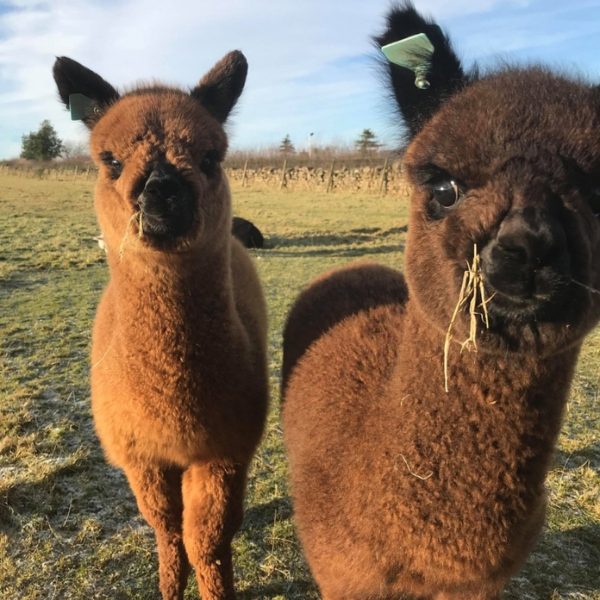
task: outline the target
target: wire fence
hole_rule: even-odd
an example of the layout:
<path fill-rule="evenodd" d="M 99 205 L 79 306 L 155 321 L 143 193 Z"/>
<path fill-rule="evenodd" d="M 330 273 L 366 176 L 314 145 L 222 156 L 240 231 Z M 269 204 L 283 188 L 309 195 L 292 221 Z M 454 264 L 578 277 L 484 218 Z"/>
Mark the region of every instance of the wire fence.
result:
<path fill-rule="evenodd" d="M 243 165 L 230 166 L 226 161 L 224 168 L 232 186 L 254 189 L 276 189 L 294 191 L 320 191 L 328 193 L 338 191 L 349 192 L 358 191 L 382 195 L 389 194 L 407 195 L 409 189 L 402 172 L 401 161 L 380 157 L 379 161 L 347 158 L 314 163 L 285 158 L 277 165 L 262 166 L 246 158 Z M 0 174 L 26 178 L 60 181 L 96 181 L 98 174 L 98 168 L 90 163 L 78 165 L 64 165 L 53 163 L 45 165 L 9 164 L 0 164 Z"/>

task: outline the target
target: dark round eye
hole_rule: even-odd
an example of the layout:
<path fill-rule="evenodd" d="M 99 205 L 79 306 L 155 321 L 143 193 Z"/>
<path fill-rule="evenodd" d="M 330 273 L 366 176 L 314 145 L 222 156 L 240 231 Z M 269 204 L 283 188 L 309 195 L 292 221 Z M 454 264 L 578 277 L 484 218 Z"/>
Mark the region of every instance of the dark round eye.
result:
<path fill-rule="evenodd" d="M 123 169 L 123 164 L 119 161 L 115 159 L 113 159 L 110 164 L 111 176 L 113 179 L 117 179 L 122 173 Z"/>
<path fill-rule="evenodd" d="M 203 159 L 200 165 L 200 169 L 205 172 L 213 169 L 214 167 L 214 160 L 211 156 L 207 155 Z"/>
<path fill-rule="evenodd" d="M 102 161 L 108 168 L 112 179 L 117 179 L 121 174 L 123 170 L 123 163 L 115 158 L 111 152 L 106 151 L 99 154 Z"/>
<path fill-rule="evenodd" d="M 215 150 L 208 150 L 205 154 L 202 159 L 199 166 L 200 170 L 204 173 L 209 177 L 213 175 L 215 171 L 217 165 L 220 161 L 219 153 Z"/>
<path fill-rule="evenodd" d="M 446 180 L 434 185 L 433 188 L 433 197 L 440 205 L 446 208 L 449 208 L 458 202 L 460 195 L 458 186 L 454 180 Z"/>

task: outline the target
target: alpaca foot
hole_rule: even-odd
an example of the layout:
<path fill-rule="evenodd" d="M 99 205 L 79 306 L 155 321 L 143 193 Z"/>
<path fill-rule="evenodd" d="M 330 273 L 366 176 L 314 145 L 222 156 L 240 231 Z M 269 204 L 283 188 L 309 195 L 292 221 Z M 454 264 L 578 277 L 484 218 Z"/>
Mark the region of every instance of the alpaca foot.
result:
<path fill-rule="evenodd" d="M 243 501 L 246 478 L 246 466 L 211 463 L 193 465 L 186 470 L 183 476 L 183 488 L 184 516 L 183 522 L 184 542 L 190 560 L 195 569 L 202 600 L 235 600 L 231 551 L 231 540 L 243 522 Z"/>

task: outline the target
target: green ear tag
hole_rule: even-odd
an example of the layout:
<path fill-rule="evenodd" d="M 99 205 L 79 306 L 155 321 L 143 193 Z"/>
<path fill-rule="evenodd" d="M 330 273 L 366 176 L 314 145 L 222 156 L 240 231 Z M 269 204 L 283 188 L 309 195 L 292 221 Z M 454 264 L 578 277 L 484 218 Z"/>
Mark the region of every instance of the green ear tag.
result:
<path fill-rule="evenodd" d="M 421 33 L 390 44 L 385 45 L 381 49 L 388 60 L 393 63 L 411 70 L 415 73 L 415 84 L 418 88 L 423 89 L 429 88 L 430 84 L 427 78 L 428 73 L 431 67 L 430 59 L 433 54 L 435 49 L 426 34 Z"/>
<path fill-rule="evenodd" d="M 76 94 L 69 94 L 69 107 L 71 116 L 71 120 L 82 120 L 86 118 L 95 107 L 97 107 L 97 103 L 83 94 L 76 93 Z"/>

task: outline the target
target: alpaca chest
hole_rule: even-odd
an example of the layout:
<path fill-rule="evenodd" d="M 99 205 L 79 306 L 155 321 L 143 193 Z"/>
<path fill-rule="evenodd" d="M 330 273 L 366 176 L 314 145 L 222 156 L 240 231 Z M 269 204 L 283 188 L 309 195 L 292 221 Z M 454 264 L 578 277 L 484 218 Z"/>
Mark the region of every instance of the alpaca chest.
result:
<path fill-rule="evenodd" d="M 219 455 L 225 446 L 231 451 L 231 438 L 242 440 L 239 445 L 255 444 L 262 430 L 261 419 L 265 412 L 266 394 L 245 392 L 245 385 L 259 379 L 258 374 L 251 369 L 252 361 L 247 348 L 233 339 L 213 336 L 201 343 L 193 337 L 193 328 L 186 331 L 168 326 L 157 336 L 147 326 L 130 331 L 110 327 L 109 314 L 101 306 L 95 326 L 92 377 L 92 403 L 97 431 L 111 460 L 119 465 L 130 455 L 141 455 L 168 462 L 183 464 Z M 263 390 L 264 383 L 251 389 Z"/>
<path fill-rule="evenodd" d="M 352 583 L 339 594 L 364 588 L 365 596 L 374 586 L 423 594 L 418 582 L 435 576 L 450 585 L 477 577 L 493 577 L 516 566 L 532 545 L 543 521 L 545 498 L 543 483 L 558 429 L 570 373 L 553 364 L 541 369 L 521 364 L 518 359 L 482 366 L 481 357 L 467 356 L 452 364 L 450 393 L 445 393 L 441 353 L 426 357 L 404 352 L 400 343 L 395 359 L 377 360 L 378 370 L 364 368 L 371 351 L 375 327 L 354 336 L 334 330 L 328 333 L 330 343 L 344 348 L 345 362 L 338 364 L 326 359 L 327 343 L 318 343 L 308 352 L 293 374 L 284 407 L 284 425 L 290 456 L 293 490 L 300 531 L 312 569 L 338 569 L 331 579 Z M 318 389 L 296 383 L 303 374 L 310 374 L 321 383 Z M 361 565 L 352 575 L 348 573 L 347 565 Z M 554 378 L 543 377 L 546 371 L 554 373 Z"/>

